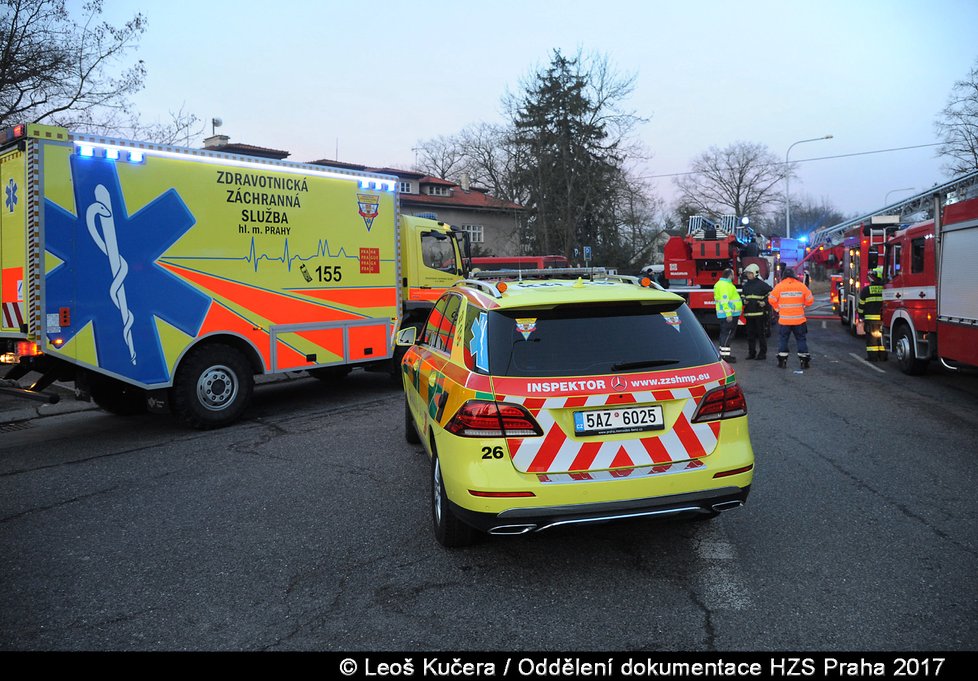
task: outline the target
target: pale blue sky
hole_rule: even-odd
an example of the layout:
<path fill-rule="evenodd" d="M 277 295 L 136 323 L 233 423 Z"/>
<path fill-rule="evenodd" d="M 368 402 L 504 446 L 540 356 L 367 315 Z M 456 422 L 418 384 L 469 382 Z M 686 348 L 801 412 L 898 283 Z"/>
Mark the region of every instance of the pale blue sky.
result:
<path fill-rule="evenodd" d="M 832 140 L 800 144 L 791 150 L 791 161 L 935 143 L 933 124 L 955 81 L 964 78 L 978 57 L 978 0 L 751 0 L 597 1 L 493 0 L 475 3 L 305 0 L 138 0 L 106 0 L 106 16 L 116 22 L 139 10 L 149 19 L 138 53 L 148 68 L 147 87 L 134 101 L 145 119 L 164 119 L 180 106 L 204 119 L 223 118 L 222 132 L 234 141 L 288 150 L 295 161 L 333 158 L 378 166 L 410 167 L 418 141 L 454 133 L 472 123 L 500 121 L 500 98 L 548 60 L 553 47 L 572 55 L 579 49 L 606 54 L 619 72 L 636 76 L 636 87 L 627 105 L 650 121 L 639 128 L 638 137 L 655 156 L 641 169 L 648 176 L 682 173 L 706 148 L 744 141 L 764 144 L 781 160 L 793 141 L 833 134 Z M 827 199 L 845 213 L 865 213 L 897 199 L 944 180 L 932 148 L 805 162 L 791 185 L 792 194 Z M 673 198 L 672 180 L 660 177 L 653 185 L 667 201 Z"/>

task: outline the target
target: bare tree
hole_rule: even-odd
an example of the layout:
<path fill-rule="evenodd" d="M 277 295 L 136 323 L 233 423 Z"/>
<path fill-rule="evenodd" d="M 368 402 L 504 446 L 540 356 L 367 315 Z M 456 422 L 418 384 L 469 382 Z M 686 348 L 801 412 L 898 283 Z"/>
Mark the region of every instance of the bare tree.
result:
<path fill-rule="evenodd" d="M 122 25 L 116 27 L 102 20 L 102 0 L 91 0 L 70 10 L 65 0 L 0 0 L 0 126 L 31 122 L 59 125 L 80 132 L 116 134 L 168 144 L 182 143 L 186 145 L 203 131 L 203 121 L 182 109 L 171 113 L 168 122 L 142 123 L 128 98 L 142 89 L 146 71 L 142 61 L 129 58 L 146 28 L 146 18 L 138 13 Z"/>
<path fill-rule="evenodd" d="M 77 128 L 97 122 L 106 115 L 125 111 L 127 103 L 126 98 L 142 88 L 145 70 L 142 60 L 126 66 L 125 59 L 145 30 L 145 18 L 139 13 L 119 28 L 101 20 L 101 0 L 91 0 L 83 5 L 81 21 L 76 21 L 67 10 L 65 0 L 2 0 L 3 21 L 2 48 L 0 61 L 0 123 L 25 122 L 48 122 Z"/>
<path fill-rule="evenodd" d="M 466 152 L 464 145 L 457 137 L 447 137 L 442 135 L 419 143 L 416 149 L 419 153 L 416 163 L 416 170 L 446 180 L 457 181 L 464 168 Z"/>
<path fill-rule="evenodd" d="M 778 160 L 764 145 L 746 142 L 736 142 L 723 149 L 712 147 L 693 161 L 691 173 L 674 181 L 680 193 L 679 202 L 688 210 L 712 216 L 732 214 L 754 218 L 767 212 L 783 197 L 778 189 L 788 173 L 793 173 L 794 164 L 786 165 Z"/>
<path fill-rule="evenodd" d="M 967 77 L 954 83 L 946 105 L 935 124 L 936 132 L 942 143 L 936 154 L 945 158 L 944 170 L 953 176 L 964 174 L 978 170 L 978 59 Z"/>

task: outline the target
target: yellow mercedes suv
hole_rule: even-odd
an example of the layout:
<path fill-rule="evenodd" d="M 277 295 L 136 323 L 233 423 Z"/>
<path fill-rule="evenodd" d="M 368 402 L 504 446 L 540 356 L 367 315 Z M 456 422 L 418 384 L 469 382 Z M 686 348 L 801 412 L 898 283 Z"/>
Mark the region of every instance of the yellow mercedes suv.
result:
<path fill-rule="evenodd" d="M 672 514 L 695 514 L 707 518 L 745 503 L 752 483 L 754 459 L 749 437 L 746 402 L 736 378 L 684 301 L 645 279 L 598 274 L 565 278 L 566 273 L 549 270 L 536 273 L 486 273 L 494 278 L 459 282 L 439 299 L 421 332 L 407 327 L 398 336 L 398 344 L 408 347 L 401 364 L 405 397 L 405 435 L 408 442 L 422 444 L 430 456 L 431 504 L 436 540 L 449 548 L 469 544 L 481 534 L 520 535 L 557 526 Z"/>

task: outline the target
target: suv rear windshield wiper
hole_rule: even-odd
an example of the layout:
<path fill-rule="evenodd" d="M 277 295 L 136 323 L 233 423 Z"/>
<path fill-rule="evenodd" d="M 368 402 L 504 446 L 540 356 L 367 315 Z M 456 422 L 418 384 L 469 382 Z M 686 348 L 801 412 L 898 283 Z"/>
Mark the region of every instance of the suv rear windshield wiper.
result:
<path fill-rule="evenodd" d="M 679 359 L 661 359 L 657 360 L 652 360 L 628 362 L 611 365 L 611 371 L 615 372 L 624 371 L 635 369 L 650 368 L 669 365 L 678 363 Z"/>

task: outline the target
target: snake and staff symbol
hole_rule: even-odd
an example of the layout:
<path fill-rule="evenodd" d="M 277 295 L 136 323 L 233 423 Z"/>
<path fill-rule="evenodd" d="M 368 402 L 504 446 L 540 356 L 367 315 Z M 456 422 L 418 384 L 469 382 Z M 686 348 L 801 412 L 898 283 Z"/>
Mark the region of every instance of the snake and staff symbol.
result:
<path fill-rule="evenodd" d="M 123 321 L 123 335 L 129 349 L 132 365 L 136 365 L 136 354 L 133 343 L 132 332 L 134 317 L 127 304 L 125 289 L 123 283 L 128 273 L 128 265 L 125 259 L 120 255 L 112 212 L 110 195 L 105 186 L 100 184 L 95 187 L 95 202 L 88 207 L 86 214 L 87 227 L 92 238 L 96 245 L 108 258 L 113 278 L 110 285 L 109 294 L 112 301 L 119 310 Z M 101 236 L 98 230 L 101 225 Z"/>

